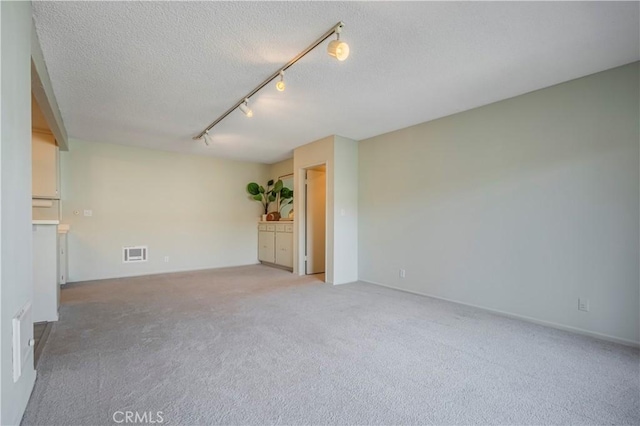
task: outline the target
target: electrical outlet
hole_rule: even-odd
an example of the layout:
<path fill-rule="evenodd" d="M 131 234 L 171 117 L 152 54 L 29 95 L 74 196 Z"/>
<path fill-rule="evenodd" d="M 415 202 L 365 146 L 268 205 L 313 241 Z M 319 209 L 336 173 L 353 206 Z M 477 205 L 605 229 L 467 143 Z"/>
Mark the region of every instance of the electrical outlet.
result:
<path fill-rule="evenodd" d="M 164 258 L 164 262 L 169 262 L 169 256 L 165 256 Z"/>
<path fill-rule="evenodd" d="M 586 312 L 589 312 L 590 308 L 590 304 L 588 299 L 580 298 L 578 298 L 578 310 Z"/>
<path fill-rule="evenodd" d="M 399 272 L 399 277 L 401 278 L 405 278 L 406 274 L 406 273 L 405 269 L 400 269 Z"/>
<path fill-rule="evenodd" d="M 87 217 L 91 217 L 92 215 L 92 210 L 84 210 L 84 216 Z"/>

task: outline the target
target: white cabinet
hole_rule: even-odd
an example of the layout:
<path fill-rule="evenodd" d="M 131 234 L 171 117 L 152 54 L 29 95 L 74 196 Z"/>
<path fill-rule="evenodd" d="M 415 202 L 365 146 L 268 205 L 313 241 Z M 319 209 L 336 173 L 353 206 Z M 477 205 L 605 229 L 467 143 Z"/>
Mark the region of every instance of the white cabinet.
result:
<path fill-rule="evenodd" d="M 258 255 L 258 259 L 262 262 L 275 263 L 275 231 L 259 231 L 258 236 L 258 242 L 259 246 Z"/>
<path fill-rule="evenodd" d="M 54 136 L 50 133 L 33 130 L 32 135 L 32 198 L 60 199 L 59 182 L 59 149 L 56 143 Z"/>
<path fill-rule="evenodd" d="M 261 262 L 280 266 L 290 270 L 293 268 L 293 222 L 281 223 L 283 222 L 260 222 L 258 225 L 258 258 Z"/>
<path fill-rule="evenodd" d="M 57 224 L 33 224 L 33 274 L 34 290 L 32 314 L 34 322 L 51 321 L 58 321 L 58 316 L 59 296 L 58 273 L 58 237 Z"/>
<path fill-rule="evenodd" d="M 276 237 L 275 250 L 275 263 L 289 268 L 293 268 L 293 234 L 284 232 L 276 232 L 275 239 Z"/>
<path fill-rule="evenodd" d="M 67 245 L 67 233 L 69 230 L 69 224 L 58 225 L 58 283 L 62 285 L 66 284 L 67 280 L 68 262 Z"/>

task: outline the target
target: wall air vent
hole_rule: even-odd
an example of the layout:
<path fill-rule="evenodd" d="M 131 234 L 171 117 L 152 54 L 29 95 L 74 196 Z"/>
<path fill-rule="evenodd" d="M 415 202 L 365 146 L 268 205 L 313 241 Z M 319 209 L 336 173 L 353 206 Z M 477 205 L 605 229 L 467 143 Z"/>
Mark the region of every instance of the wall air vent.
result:
<path fill-rule="evenodd" d="M 16 315 L 12 320 L 13 332 L 13 340 L 12 344 L 13 354 L 13 381 L 17 382 L 22 374 L 23 368 L 29 358 L 33 353 L 33 347 L 34 342 L 32 338 L 33 332 L 33 325 L 31 304 L 29 301 Z M 31 363 L 33 366 L 33 359 Z"/>
<path fill-rule="evenodd" d="M 147 260 L 147 253 L 148 251 L 146 246 L 133 246 L 129 247 L 123 247 L 123 263 L 146 262 Z"/>

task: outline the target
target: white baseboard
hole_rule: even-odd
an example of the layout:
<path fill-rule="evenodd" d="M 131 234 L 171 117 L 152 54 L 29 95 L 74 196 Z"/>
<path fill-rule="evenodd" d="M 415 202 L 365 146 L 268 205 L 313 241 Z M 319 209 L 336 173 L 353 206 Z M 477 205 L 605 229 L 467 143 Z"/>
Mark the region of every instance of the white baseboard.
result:
<path fill-rule="evenodd" d="M 95 281 L 109 280 L 113 279 L 130 278 L 148 276 L 152 276 L 190 272 L 230 268 L 248 266 L 253 266 L 260 265 L 259 261 L 258 263 L 242 264 L 236 264 L 220 266 L 210 267 L 195 268 L 173 269 L 155 272 L 150 272 L 133 274 L 112 276 L 69 281 L 60 287 L 63 288 L 70 284 L 74 284 Z"/>
<path fill-rule="evenodd" d="M 513 313 L 485 307 L 442 297 L 427 293 L 410 290 L 389 285 L 368 280 L 360 279 L 359 281 L 404 292 L 432 298 L 471 307 L 503 316 L 557 329 L 587 336 L 607 341 L 637 348 L 640 348 L 640 342 L 625 339 L 605 334 L 595 332 L 575 327 L 560 324 Z"/>
<path fill-rule="evenodd" d="M 9 423 L 13 425 L 20 425 L 25 412 L 29 401 L 35 387 L 35 383 L 37 378 L 37 372 L 35 369 L 34 372 L 33 379 L 29 385 L 29 393 L 28 391 L 29 396 L 21 405 L 22 410 L 18 413 L 18 417 Z M 33 355 L 29 360 L 33 363 Z"/>

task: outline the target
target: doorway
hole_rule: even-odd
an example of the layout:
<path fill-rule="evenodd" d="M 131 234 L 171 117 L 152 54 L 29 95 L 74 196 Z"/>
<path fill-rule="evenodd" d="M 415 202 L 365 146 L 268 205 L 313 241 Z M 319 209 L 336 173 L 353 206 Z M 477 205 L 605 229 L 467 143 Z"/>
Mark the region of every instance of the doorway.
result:
<path fill-rule="evenodd" d="M 322 164 L 305 170 L 305 271 L 306 275 L 325 273 L 326 267 L 326 171 L 326 165 Z"/>

